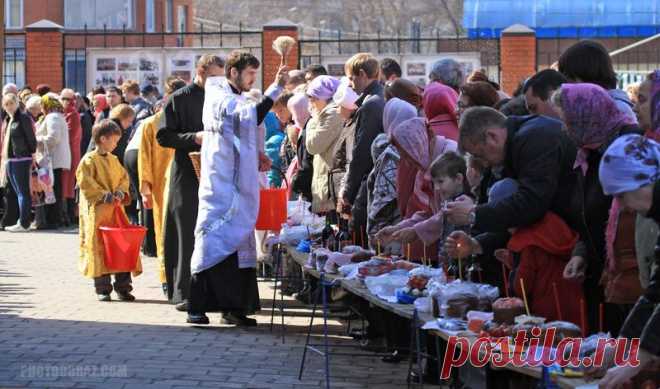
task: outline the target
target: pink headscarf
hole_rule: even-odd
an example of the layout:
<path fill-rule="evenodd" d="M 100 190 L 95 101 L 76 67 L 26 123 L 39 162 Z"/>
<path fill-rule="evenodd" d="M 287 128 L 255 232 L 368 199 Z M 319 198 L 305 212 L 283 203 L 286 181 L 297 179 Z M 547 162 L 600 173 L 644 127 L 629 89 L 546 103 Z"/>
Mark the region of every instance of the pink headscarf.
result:
<path fill-rule="evenodd" d="M 97 94 L 93 96 L 93 98 L 95 102 L 94 107 L 94 111 L 96 118 L 102 112 L 109 107 L 107 100 L 104 94 Z"/>
<path fill-rule="evenodd" d="M 412 206 L 421 210 L 431 211 L 431 199 L 434 194 L 428 169 L 435 158 L 447 151 L 457 151 L 457 143 L 442 136 L 430 137 L 429 131 L 423 118 L 416 117 L 405 121 L 401 123 L 393 129 L 391 134 L 392 140 L 402 154 L 402 161 L 407 158 L 412 159 L 417 164 L 415 174 L 397 174 L 397 191 L 406 193 L 412 186 L 413 192 L 408 202 L 408 209 Z M 402 196 L 399 196 L 400 201 Z"/>
<path fill-rule="evenodd" d="M 619 110 L 615 102 L 603 88 L 595 84 L 583 83 L 570 84 L 566 83 L 561 86 L 561 106 L 564 121 L 569 135 L 580 149 L 576 158 L 575 168 L 580 167 L 585 175 L 587 168 L 587 158 L 590 151 L 599 148 L 611 138 L 622 125 L 634 125 L 634 121 L 624 113 Z"/>
<path fill-rule="evenodd" d="M 458 96 L 452 88 L 437 82 L 433 82 L 425 88 L 423 96 L 423 107 L 425 115 L 431 128 L 435 134 L 447 137 L 453 140 L 458 140 L 458 131 L 456 111 Z"/>
<path fill-rule="evenodd" d="M 307 97 L 304 93 L 296 93 L 288 100 L 287 107 L 291 113 L 293 121 L 296 127 L 302 130 L 310 117 L 309 108 L 309 101 Z"/>

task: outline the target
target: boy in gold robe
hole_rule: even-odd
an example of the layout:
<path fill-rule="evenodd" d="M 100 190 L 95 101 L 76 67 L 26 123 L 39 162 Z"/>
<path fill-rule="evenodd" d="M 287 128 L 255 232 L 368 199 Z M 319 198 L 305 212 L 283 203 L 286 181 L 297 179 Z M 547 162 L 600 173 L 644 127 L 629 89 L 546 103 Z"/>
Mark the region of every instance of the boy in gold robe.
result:
<path fill-rule="evenodd" d="M 132 294 L 131 276 L 130 272 L 114 273 L 105 266 L 105 259 L 103 242 L 100 238 L 98 230 L 100 225 L 107 225 L 113 223 L 114 207 L 114 202 L 119 201 L 125 204 L 129 203 L 129 180 L 128 175 L 116 156 L 112 154 L 122 135 L 122 130 L 111 120 L 103 119 L 92 128 L 92 135 L 96 145 L 95 149 L 84 156 L 79 165 L 76 172 L 76 178 L 80 191 L 79 216 L 80 252 L 79 269 L 84 276 L 94 279 L 94 284 L 99 301 L 111 301 L 110 292 L 114 289 L 121 301 L 132 301 L 136 299 Z M 143 272 L 139 258 L 132 272 L 137 275 Z M 112 285 L 110 274 L 114 274 L 115 281 Z"/>

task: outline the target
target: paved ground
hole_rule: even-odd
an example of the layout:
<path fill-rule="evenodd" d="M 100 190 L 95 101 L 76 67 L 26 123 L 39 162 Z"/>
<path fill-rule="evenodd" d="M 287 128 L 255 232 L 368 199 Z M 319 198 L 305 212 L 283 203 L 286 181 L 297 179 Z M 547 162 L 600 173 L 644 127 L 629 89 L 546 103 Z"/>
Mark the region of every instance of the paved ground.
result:
<path fill-rule="evenodd" d="M 157 280 L 155 259 L 143 259 L 144 274 L 134 280 L 134 293 L 139 301 L 131 303 L 118 302 L 98 303 L 90 280 L 82 277 L 77 270 L 78 247 L 76 231 L 61 231 L 54 233 L 12 234 L 0 231 L 0 387 L 149 389 L 154 388 L 323 388 L 323 358 L 314 354 L 310 355 L 302 382 L 297 377 L 304 339 L 302 335 L 308 320 L 305 315 L 288 316 L 286 344 L 282 344 L 278 332 L 270 333 L 268 311 L 258 316 L 259 328 L 245 330 L 219 325 L 219 315 L 210 315 L 212 325 L 203 329 L 185 325 L 185 314 L 176 311 L 164 299 Z M 332 388 L 404 388 L 407 364 L 388 365 L 375 358 L 355 358 L 336 356 L 331 358 Z M 273 291 L 268 284 L 261 284 L 262 305 L 269 306 Z M 352 340 L 337 336 L 335 341 L 340 344 L 355 344 Z M 337 322 L 331 322 L 333 330 L 338 334 L 343 330 Z"/>

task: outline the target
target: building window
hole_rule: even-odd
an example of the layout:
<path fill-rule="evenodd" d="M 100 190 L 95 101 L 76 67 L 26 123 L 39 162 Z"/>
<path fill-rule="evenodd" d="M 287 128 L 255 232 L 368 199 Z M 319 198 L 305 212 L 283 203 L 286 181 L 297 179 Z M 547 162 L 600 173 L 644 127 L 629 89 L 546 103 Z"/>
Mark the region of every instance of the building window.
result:
<path fill-rule="evenodd" d="M 166 28 L 166 32 L 173 32 L 174 30 L 174 26 L 173 13 L 174 11 L 173 0 L 166 0 L 165 11 Z"/>
<path fill-rule="evenodd" d="M 106 28 L 111 30 L 134 29 L 134 0 L 118 0 L 114 1 L 100 0 L 65 0 L 65 27 L 69 29 L 84 29 L 86 25 L 88 29 L 100 30 Z"/>
<path fill-rule="evenodd" d="M 67 49 L 65 52 L 65 86 L 81 93 L 82 95 L 86 90 L 86 49 Z"/>
<path fill-rule="evenodd" d="M 181 32 L 186 32 L 187 30 L 187 6 L 178 6 L 177 9 L 177 15 L 178 31 Z"/>
<path fill-rule="evenodd" d="M 19 29 L 23 27 L 23 0 L 5 0 L 5 28 L 10 29 Z"/>
<path fill-rule="evenodd" d="M 155 0 L 146 0 L 145 21 L 145 32 L 149 32 L 151 33 L 156 31 L 155 24 L 156 24 L 155 17 Z"/>
<path fill-rule="evenodd" d="M 6 36 L 4 54 L 3 85 L 7 83 L 14 83 L 20 88 L 24 86 L 26 82 L 25 71 L 25 60 L 26 56 L 25 51 L 25 40 L 24 36 Z"/>

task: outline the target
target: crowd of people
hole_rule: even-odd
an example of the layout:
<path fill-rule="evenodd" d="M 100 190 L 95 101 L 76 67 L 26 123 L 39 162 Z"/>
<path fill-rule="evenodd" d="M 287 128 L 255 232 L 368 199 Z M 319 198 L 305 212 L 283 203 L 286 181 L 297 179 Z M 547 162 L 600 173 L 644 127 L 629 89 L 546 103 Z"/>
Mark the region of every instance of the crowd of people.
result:
<path fill-rule="evenodd" d="M 188 323 L 209 324 L 206 312 L 221 311 L 226 323 L 248 326 L 257 324 L 249 316 L 260 308 L 256 284 L 254 228 L 256 208 L 259 186 L 286 187 L 291 200 L 302 199 L 311 203 L 311 210 L 338 227 L 341 238 L 386 253 L 443 265 L 449 275 L 464 274 L 460 258 L 473 258 L 470 276 L 520 297 L 520 279 L 524 279 L 532 311 L 551 320 L 558 319 L 552 294 L 555 289 L 567 320 L 586 325 L 585 332 L 608 331 L 614 336 L 641 338 L 640 366 L 611 368 L 602 382 L 614 388 L 660 357 L 660 285 L 657 256 L 660 158 L 660 74 L 653 71 L 643 83 L 625 92 L 617 88 L 617 77 L 606 49 L 596 42 L 584 40 L 565 50 L 555 65 L 521 81 L 519 88 L 510 97 L 481 69 L 465 75 L 460 64 L 449 58 L 433 63 L 428 85 L 418 85 L 402 77 L 400 65 L 393 59 L 378 60 L 369 53 L 357 53 L 345 63 L 345 77 L 335 78 L 318 64 L 299 71 L 280 67 L 275 80 L 263 93 L 253 88 L 260 63 L 252 54 L 237 51 L 224 58 L 208 54 L 200 58 L 192 84 L 169 78 L 164 96 L 131 80 L 118 87 L 97 88 L 85 97 L 67 88 L 56 94 L 40 85 L 36 92 L 9 84 L 3 88 L 3 122 L 0 179 L 4 195 L 3 229 L 10 232 L 57 228 L 79 222 L 81 245 L 80 271 L 93 279 L 99 300 L 108 301 L 113 288 L 121 300 L 133 300 L 130 273 L 116 273 L 113 286 L 97 236 L 97 227 L 111 219 L 115 203 L 121 202 L 130 220 L 150 228 L 143 251 L 159 259 L 163 292 L 178 310 L 188 312 Z M 197 173 L 190 153 L 199 152 L 201 168 Z M 586 323 L 580 316 L 586 307 Z"/>

